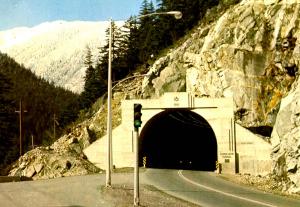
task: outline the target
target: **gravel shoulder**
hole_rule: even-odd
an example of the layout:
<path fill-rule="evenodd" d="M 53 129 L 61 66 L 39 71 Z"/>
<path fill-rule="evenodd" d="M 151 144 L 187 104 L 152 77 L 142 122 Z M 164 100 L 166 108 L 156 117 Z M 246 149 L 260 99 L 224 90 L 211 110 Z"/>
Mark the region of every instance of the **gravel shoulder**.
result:
<path fill-rule="evenodd" d="M 113 179 L 117 179 L 118 181 L 122 180 L 124 182 L 114 184 L 109 188 L 102 186 L 100 188 L 101 197 L 102 197 L 104 201 L 107 206 L 118 207 L 126 207 L 133 206 L 134 190 L 132 181 L 133 175 L 133 168 L 123 168 L 119 169 L 115 169 L 114 172 L 116 177 Z M 152 185 L 140 184 L 140 207 L 164 207 L 168 206 L 173 207 L 200 207 L 200 206 L 180 199 L 172 196 L 166 193 L 161 191 Z M 139 168 L 141 173 L 145 172 L 145 169 Z M 124 174 L 127 177 L 124 180 Z M 131 177 L 128 180 L 128 175 Z"/>
<path fill-rule="evenodd" d="M 244 175 L 238 174 L 218 174 L 219 177 L 228 181 L 242 185 L 244 185 L 253 189 L 255 189 L 274 194 L 284 196 L 291 198 L 298 199 L 300 200 L 300 195 L 298 194 L 292 194 L 287 192 L 286 190 L 287 186 L 283 185 L 286 183 L 276 180 L 270 176 L 269 175 L 265 176 Z"/>
<path fill-rule="evenodd" d="M 154 187 L 149 185 L 140 185 L 140 207 L 164 207 L 168 206 L 177 207 L 199 207 L 199 206 L 179 199 L 171 196 L 167 194 L 160 191 Z M 126 207 L 133 206 L 133 187 L 131 184 L 114 185 L 110 188 L 103 186 L 101 187 L 100 191 L 103 197 L 104 201 L 107 206 L 118 207 Z"/>

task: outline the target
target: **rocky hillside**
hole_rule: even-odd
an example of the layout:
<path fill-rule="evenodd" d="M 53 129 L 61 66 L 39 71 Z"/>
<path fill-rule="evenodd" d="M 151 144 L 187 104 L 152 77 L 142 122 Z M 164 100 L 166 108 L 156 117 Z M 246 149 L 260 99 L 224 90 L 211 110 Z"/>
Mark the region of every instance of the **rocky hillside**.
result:
<path fill-rule="evenodd" d="M 22 27 L 4 31 L 0 31 L 0 50 L 2 53 L 6 53 L 13 58 L 19 63 L 32 70 L 35 74 L 44 78 L 47 80 L 72 91 L 79 93 L 83 90 L 85 71 L 84 61 L 86 54 L 86 47 L 88 46 L 91 50 L 93 56 L 97 59 L 98 48 L 103 45 L 105 38 L 105 31 L 108 26 L 108 22 L 83 22 L 77 21 L 73 22 L 59 21 L 47 22 L 31 28 Z"/>
<path fill-rule="evenodd" d="M 87 159 L 83 152 L 84 149 L 97 139 L 105 135 L 106 131 L 107 106 L 103 98 L 101 98 L 93 106 L 86 115 L 86 119 L 78 124 L 68 129 L 66 134 L 60 138 L 50 146 L 39 146 L 23 155 L 3 173 L 13 176 L 25 176 L 34 179 L 45 179 L 58 177 L 79 175 L 102 172 L 102 169 L 97 168 L 91 163 Z M 137 98 L 141 93 L 141 85 L 143 76 L 136 74 L 132 77 L 120 81 L 113 87 L 114 95 L 112 103 L 113 128 L 119 125 L 121 121 L 121 101 L 126 98 Z"/>
<path fill-rule="evenodd" d="M 224 11 L 220 7 L 212 9 L 182 44 L 159 59 L 153 64 L 143 82 L 143 97 L 159 96 L 166 91 L 186 91 L 200 97 L 233 97 L 235 105 L 235 121 L 248 128 L 266 136 L 271 136 L 271 131 L 274 126 L 271 140 L 274 147 L 274 172 L 285 185 L 285 190 L 292 192 L 300 192 L 300 163 L 299 154 L 300 150 L 299 105 L 300 97 L 299 93 L 300 87 L 298 79 L 298 72 L 300 60 L 300 2 L 296 0 L 244 0 Z"/>
<path fill-rule="evenodd" d="M 86 157 L 83 153 L 82 150 L 90 144 L 93 140 L 94 136 L 84 122 L 72 129 L 72 132 L 62 137 L 57 141 L 50 146 L 46 147 L 41 146 L 34 149 L 26 153 L 26 154 L 19 158 L 19 160 L 13 164 L 9 170 L 9 176 L 25 176 L 34 179 L 45 179 L 75 175 L 83 175 L 93 173 L 101 172 L 101 169 L 99 169 L 89 162 Z"/>
<path fill-rule="evenodd" d="M 190 38 L 172 52 L 155 62 L 148 74 L 149 78 L 144 81 L 144 97 L 158 96 L 167 91 L 187 91 L 201 97 L 229 97 L 233 96 L 236 108 L 235 113 L 238 122 L 247 127 L 270 126 L 274 125 L 281 98 L 286 95 L 295 79 L 298 68 L 297 51 L 297 33 L 299 9 L 299 5 L 285 4 L 266 5 L 258 1 L 242 1 L 242 3 L 227 10 L 215 22 L 215 14 L 223 12 L 216 8 L 210 11 L 206 18 L 192 34 Z"/>

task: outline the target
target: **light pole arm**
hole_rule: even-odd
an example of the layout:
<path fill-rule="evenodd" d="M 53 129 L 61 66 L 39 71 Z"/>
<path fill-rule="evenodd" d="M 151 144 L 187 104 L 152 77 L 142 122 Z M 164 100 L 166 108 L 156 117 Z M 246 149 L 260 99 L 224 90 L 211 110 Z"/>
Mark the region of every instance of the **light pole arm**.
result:
<path fill-rule="evenodd" d="M 143 15 L 140 15 L 134 18 L 133 20 L 135 20 L 151 16 L 160 15 L 172 15 L 176 18 L 174 19 L 181 19 L 182 17 L 182 13 L 179 11 L 171 11 L 167 12 L 156 12 Z"/>

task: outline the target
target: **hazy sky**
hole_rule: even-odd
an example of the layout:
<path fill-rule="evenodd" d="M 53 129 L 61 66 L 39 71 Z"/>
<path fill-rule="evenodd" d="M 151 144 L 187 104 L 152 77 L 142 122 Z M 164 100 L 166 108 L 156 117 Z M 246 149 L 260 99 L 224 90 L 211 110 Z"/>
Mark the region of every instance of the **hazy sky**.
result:
<path fill-rule="evenodd" d="M 4 30 L 21 26 L 34 26 L 46 21 L 63 20 L 72 21 L 72 20 L 95 21 L 107 20 L 111 18 L 115 20 L 126 20 L 131 15 L 138 15 L 142 2 L 142 0 L 0 0 L 0 30 Z"/>

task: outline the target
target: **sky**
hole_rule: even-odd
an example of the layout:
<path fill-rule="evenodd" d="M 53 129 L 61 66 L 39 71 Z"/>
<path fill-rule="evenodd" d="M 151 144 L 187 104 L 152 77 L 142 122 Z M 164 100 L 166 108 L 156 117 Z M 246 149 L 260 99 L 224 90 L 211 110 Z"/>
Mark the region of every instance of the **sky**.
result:
<path fill-rule="evenodd" d="M 103 21 L 111 19 L 116 20 L 126 20 L 132 15 L 138 15 L 140 9 L 142 4 L 142 0 L 0 0 L 0 31 L 22 26 L 31 27 L 47 21 L 63 20 L 70 21 L 80 20 L 85 21 Z"/>

